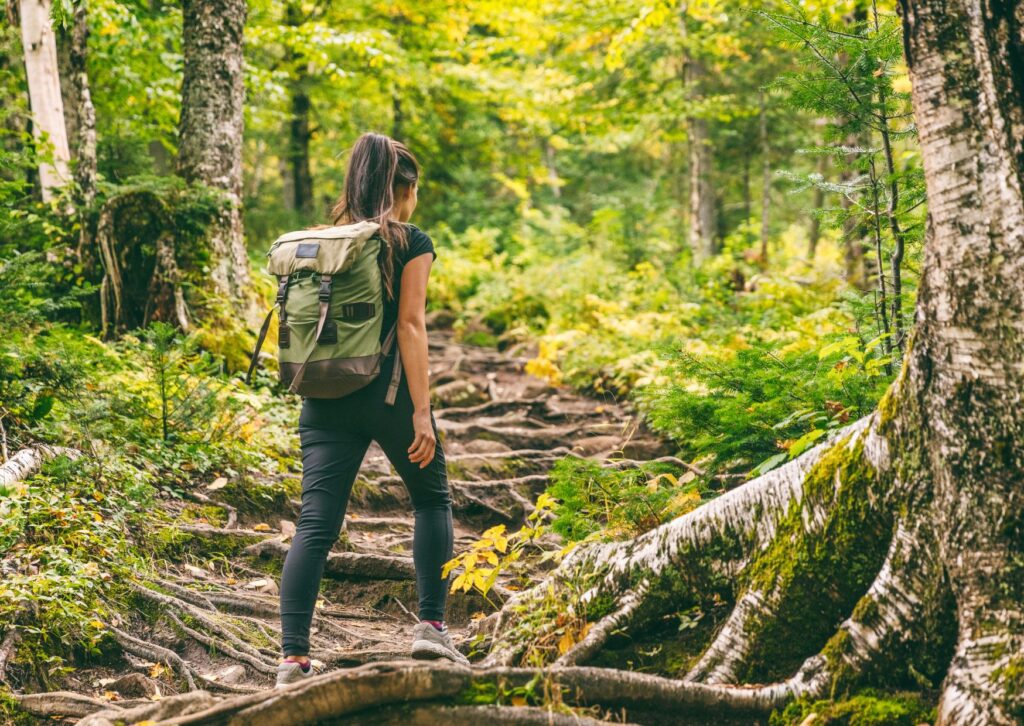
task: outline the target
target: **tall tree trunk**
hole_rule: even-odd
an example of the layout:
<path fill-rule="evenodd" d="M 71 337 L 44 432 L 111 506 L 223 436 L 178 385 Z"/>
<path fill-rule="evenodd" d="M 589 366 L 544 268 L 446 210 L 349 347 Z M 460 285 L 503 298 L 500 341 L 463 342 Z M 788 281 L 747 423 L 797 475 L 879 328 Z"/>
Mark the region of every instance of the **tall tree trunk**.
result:
<path fill-rule="evenodd" d="M 940 549 L 956 600 L 960 638 L 939 705 L 941 723 L 1008 723 L 1024 719 L 1024 447 L 1024 406 L 1020 405 L 1024 382 L 1024 77 L 1024 2 L 993 3 L 988 0 L 963 0 L 945 5 L 914 0 L 902 0 L 906 53 L 913 86 L 912 98 L 920 135 L 929 207 L 929 227 L 903 399 L 918 409 L 920 451 L 933 485 Z"/>
<path fill-rule="evenodd" d="M 311 101 L 308 90 L 309 77 L 307 67 L 308 63 L 300 52 L 292 50 L 290 60 L 292 75 L 290 86 L 290 115 L 288 129 L 287 173 L 291 177 L 284 186 L 286 193 L 290 192 L 291 198 L 285 207 L 296 211 L 307 218 L 313 214 L 313 188 L 310 161 L 311 123 Z M 293 28 L 299 27 L 303 21 L 301 4 L 291 1 L 286 8 L 286 23 Z"/>
<path fill-rule="evenodd" d="M 210 232 L 213 290 L 239 305 L 245 300 L 250 280 L 248 260 L 243 238 L 241 210 L 243 108 L 244 95 L 242 43 L 247 11 L 246 0 L 183 0 L 183 45 L 184 65 L 181 114 L 179 122 L 179 154 L 177 164 L 179 175 L 190 181 L 198 181 L 223 191 L 227 206 Z"/>
<path fill-rule="evenodd" d="M 21 0 L 19 5 L 21 32 L 30 102 L 33 116 L 33 130 L 35 138 L 41 142 L 45 138 L 52 147 L 52 161 L 40 164 L 39 175 L 43 201 L 50 201 L 56 188 L 64 185 L 70 180 L 69 167 L 69 150 L 59 75 L 56 41 L 50 17 L 50 0 Z"/>
<path fill-rule="evenodd" d="M 79 237 L 77 255 L 79 261 L 91 253 L 93 240 L 90 211 L 96 196 L 97 172 L 97 142 L 95 109 L 91 99 L 91 93 L 87 70 L 88 44 L 88 26 L 87 3 L 82 2 L 76 6 L 71 26 L 61 33 L 59 46 L 61 65 L 61 79 L 62 91 L 65 102 L 65 115 L 69 144 L 74 164 L 73 176 L 76 183 L 76 201 L 79 217 Z"/>
<path fill-rule="evenodd" d="M 707 120 L 692 113 L 687 119 L 689 150 L 689 214 L 690 224 L 689 237 L 690 245 L 696 260 L 706 259 L 715 253 L 715 202 L 712 181 L 712 157 Z M 699 98 L 702 92 L 701 84 L 706 72 L 700 62 L 692 58 L 687 61 L 686 70 L 687 85 L 691 99 Z"/>
<path fill-rule="evenodd" d="M 761 246 L 760 253 L 761 263 L 765 264 L 768 260 L 768 248 L 770 228 L 771 186 L 771 167 L 769 155 L 769 141 L 765 93 L 761 91 L 759 95 L 759 131 L 762 159 L 762 195 L 760 236 Z"/>
<path fill-rule="evenodd" d="M 304 70 L 293 84 L 291 100 L 291 117 L 289 127 L 289 165 L 292 178 L 291 188 L 293 193 L 292 208 L 301 213 L 305 218 L 313 214 L 313 186 L 310 162 L 310 144 L 311 138 L 310 121 L 311 101 L 305 86 L 307 79 Z"/>

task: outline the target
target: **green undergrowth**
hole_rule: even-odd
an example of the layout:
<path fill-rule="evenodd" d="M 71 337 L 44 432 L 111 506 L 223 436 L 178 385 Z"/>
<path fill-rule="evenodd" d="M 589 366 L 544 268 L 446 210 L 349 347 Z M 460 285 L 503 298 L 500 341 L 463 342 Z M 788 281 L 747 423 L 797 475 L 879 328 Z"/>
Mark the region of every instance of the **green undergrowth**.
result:
<path fill-rule="evenodd" d="M 638 467 L 619 470 L 606 467 L 593 460 L 570 456 L 559 461 L 550 471 L 550 484 L 546 492 L 558 501 L 554 511 L 555 518 L 551 524 L 552 529 L 568 541 L 577 541 L 599 532 L 608 537 L 633 537 L 694 509 L 717 492 L 689 472 L 681 472 L 679 467 L 664 463 L 645 463 Z"/>
<path fill-rule="evenodd" d="M 22 637 L 8 674 L 12 686 L 28 691 L 59 688 L 63 677 L 73 669 L 99 662 L 109 655 L 108 623 L 146 615 L 132 606 L 127 585 L 134 578 L 146 579 L 159 568 L 158 558 L 188 556 L 203 564 L 238 545 L 197 546 L 193 538 L 163 529 L 172 515 L 186 522 L 223 523 L 227 514 L 215 504 L 197 504 L 187 500 L 192 489 L 236 506 L 242 520 L 273 510 L 279 514 L 295 491 L 294 408 L 264 393 L 254 393 L 228 374 L 222 360 L 200 347 L 198 339 L 157 323 L 112 341 L 103 341 L 89 325 L 77 320 L 88 288 L 49 273 L 50 264 L 29 254 L 0 260 L 0 283 L 5 291 L 5 314 L 0 322 L 0 419 L 9 453 L 43 442 L 79 451 L 77 460 L 58 458 L 47 462 L 39 473 L 0 492 L 0 629 L 16 622 Z"/>
<path fill-rule="evenodd" d="M 772 714 L 769 726 L 799 726 L 804 723 L 813 726 L 915 726 L 935 722 L 935 706 L 934 699 L 915 693 L 865 691 L 848 699 L 837 701 L 813 701 L 801 699 Z"/>

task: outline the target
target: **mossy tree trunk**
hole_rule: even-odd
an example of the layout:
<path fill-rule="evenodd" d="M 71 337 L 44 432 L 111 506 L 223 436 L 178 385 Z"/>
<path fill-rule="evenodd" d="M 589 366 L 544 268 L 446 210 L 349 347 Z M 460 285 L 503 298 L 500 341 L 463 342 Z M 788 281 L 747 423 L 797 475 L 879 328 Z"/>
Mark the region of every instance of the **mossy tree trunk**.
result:
<path fill-rule="evenodd" d="M 243 106 L 243 35 L 248 6 L 244 0 L 184 0 L 183 5 L 183 45 L 184 65 L 181 115 L 179 121 L 179 153 L 177 164 L 179 174 L 189 181 L 198 181 L 224 191 L 226 205 L 210 234 L 211 278 L 213 290 L 240 308 L 245 300 L 250 280 L 241 216 Z"/>

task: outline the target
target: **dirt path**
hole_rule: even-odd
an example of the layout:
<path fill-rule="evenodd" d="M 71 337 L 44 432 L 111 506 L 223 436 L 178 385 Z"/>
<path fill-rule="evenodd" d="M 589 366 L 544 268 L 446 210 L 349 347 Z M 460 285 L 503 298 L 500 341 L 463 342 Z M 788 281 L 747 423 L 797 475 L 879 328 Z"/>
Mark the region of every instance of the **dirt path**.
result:
<path fill-rule="evenodd" d="M 297 501 L 255 518 L 241 514 L 230 528 L 201 524 L 181 525 L 166 534 L 163 553 L 170 564 L 156 584 L 135 586 L 136 606 L 158 615 L 156 627 L 139 620 L 112 625 L 125 654 L 118 667 L 102 666 L 78 670 L 72 677 L 64 713 L 80 716 L 96 711 L 97 705 L 129 707 L 183 690 L 190 679 L 195 688 L 226 694 L 270 688 L 279 657 L 278 577 L 297 513 Z M 522 371 L 530 352 L 503 352 L 455 343 L 449 331 L 431 332 L 431 379 L 436 395 L 435 416 L 445 444 L 454 504 L 457 553 L 495 523 L 518 529 L 547 483 L 550 466 L 569 452 L 602 460 L 611 456 L 644 459 L 666 453 L 663 444 L 644 431 L 623 404 L 583 397 L 565 387 L 554 388 Z M 311 636 L 312 655 L 319 669 L 327 670 L 407 656 L 416 598 L 411 553 L 413 521 L 407 495 L 379 447 L 372 445 L 354 489 L 344 532 L 330 555 Z M 492 607 L 476 594 L 454 594 L 449 601 L 449 622 L 457 642 L 474 612 L 490 612 Z M 53 712 L 52 694 L 37 705 Z M 216 503 L 216 490 L 206 494 Z"/>

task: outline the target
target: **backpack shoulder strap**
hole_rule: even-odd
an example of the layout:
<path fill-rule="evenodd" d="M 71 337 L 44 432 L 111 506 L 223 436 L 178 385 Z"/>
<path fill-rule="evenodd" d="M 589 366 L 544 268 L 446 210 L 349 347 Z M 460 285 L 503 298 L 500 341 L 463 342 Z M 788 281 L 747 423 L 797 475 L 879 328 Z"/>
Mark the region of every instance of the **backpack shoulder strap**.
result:
<path fill-rule="evenodd" d="M 270 324 L 275 307 L 280 308 L 281 325 L 286 324 L 286 317 L 284 305 L 287 294 L 289 278 L 286 274 L 279 276 L 279 284 L 275 304 L 268 312 L 261 326 L 245 379 L 246 385 L 251 385 L 252 376 L 258 364 L 259 358 L 259 354 L 267 336 Z"/>

